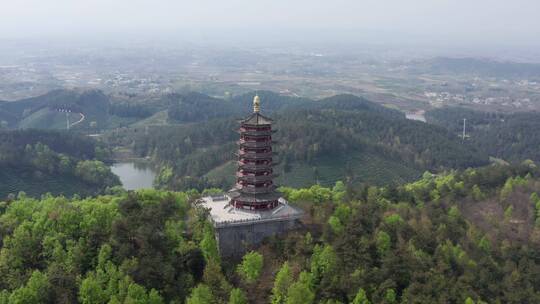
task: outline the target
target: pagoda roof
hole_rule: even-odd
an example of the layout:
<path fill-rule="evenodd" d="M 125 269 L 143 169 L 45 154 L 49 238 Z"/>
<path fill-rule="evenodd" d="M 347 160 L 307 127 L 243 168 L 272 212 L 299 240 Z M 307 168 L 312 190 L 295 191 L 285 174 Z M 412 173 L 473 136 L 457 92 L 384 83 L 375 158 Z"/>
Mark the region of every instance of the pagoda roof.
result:
<path fill-rule="evenodd" d="M 274 141 L 264 141 L 260 142 L 252 141 L 245 141 L 239 140 L 241 141 L 237 141 L 237 144 L 242 147 L 254 148 L 258 148 L 271 147 L 273 143 L 274 144 L 278 142 Z"/>
<path fill-rule="evenodd" d="M 235 188 L 234 188 L 227 194 L 233 199 L 239 200 L 241 201 L 257 203 L 264 203 L 270 201 L 279 199 L 281 196 L 280 192 L 274 191 L 267 193 L 261 193 L 255 194 L 249 193 L 244 193 L 239 190 Z"/>
<path fill-rule="evenodd" d="M 272 124 L 273 120 L 269 118 L 264 116 L 257 112 L 253 113 L 249 116 L 241 121 L 242 124 L 255 125 L 268 125 Z"/>

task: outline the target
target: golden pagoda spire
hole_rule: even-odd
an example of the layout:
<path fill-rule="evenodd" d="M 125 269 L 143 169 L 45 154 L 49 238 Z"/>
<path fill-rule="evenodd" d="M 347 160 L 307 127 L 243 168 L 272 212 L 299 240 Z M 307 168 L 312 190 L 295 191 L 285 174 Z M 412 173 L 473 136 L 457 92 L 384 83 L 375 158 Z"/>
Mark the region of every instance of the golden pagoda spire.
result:
<path fill-rule="evenodd" d="M 260 99 L 257 93 L 254 97 L 253 102 L 253 112 L 255 113 L 259 113 L 260 109 Z"/>

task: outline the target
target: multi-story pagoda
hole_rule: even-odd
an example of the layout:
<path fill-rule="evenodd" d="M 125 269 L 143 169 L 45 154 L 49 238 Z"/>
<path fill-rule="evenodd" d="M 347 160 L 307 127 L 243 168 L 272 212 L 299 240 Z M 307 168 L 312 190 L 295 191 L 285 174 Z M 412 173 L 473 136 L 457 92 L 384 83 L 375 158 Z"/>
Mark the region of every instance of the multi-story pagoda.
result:
<path fill-rule="evenodd" d="M 209 217 L 216 231 L 216 236 L 221 256 L 242 256 L 247 250 L 259 244 L 267 237 L 283 233 L 298 227 L 303 212 L 288 203 L 276 190 L 276 186 L 273 181 L 275 176 L 273 168 L 275 164 L 272 148 L 272 120 L 260 114 L 260 98 L 256 95 L 253 102 L 253 113 L 248 117 L 240 121 L 237 161 L 236 182 L 234 188 L 225 195 L 216 195 L 203 197 L 196 203 L 209 210 Z"/>
<path fill-rule="evenodd" d="M 253 103 L 253 113 L 245 119 L 241 120 L 239 129 L 240 137 L 238 144 L 236 180 L 235 187 L 229 192 L 230 204 L 235 208 L 251 210 L 266 210 L 276 208 L 279 204 L 280 193 L 276 191 L 276 186 L 273 181 L 275 176 L 273 168 L 272 134 L 276 131 L 272 129 L 272 119 L 271 119 L 260 114 L 260 101 L 259 96 L 255 95 Z"/>

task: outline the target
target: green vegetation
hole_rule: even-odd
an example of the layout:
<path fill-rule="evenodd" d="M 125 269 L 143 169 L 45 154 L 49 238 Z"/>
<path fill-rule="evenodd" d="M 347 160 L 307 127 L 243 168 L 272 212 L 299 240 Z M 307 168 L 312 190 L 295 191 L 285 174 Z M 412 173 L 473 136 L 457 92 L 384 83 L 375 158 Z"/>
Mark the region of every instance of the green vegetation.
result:
<path fill-rule="evenodd" d="M 306 210 L 305 227 L 288 234 L 271 238 L 255 251 L 249 252 L 240 261 L 219 259 L 212 226 L 206 221 L 208 211 L 192 207 L 190 203 L 200 195 L 195 191 L 187 193 L 152 190 L 125 192 L 85 199 L 45 196 L 40 200 L 23 196 L 0 203 L 0 303 L 209 303 L 535 303 L 540 301 L 540 280 L 537 275 L 540 265 L 536 253 L 540 248 L 540 228 L 536 223 L 540 172 L 529 163 L 518 166 L 493 166 L 434 175 L 426 172 L 421 179 L 409 184 L 383 187 L 345 185 L 341 182 L 332 188 L 317 186 L 305 189 L 283 188 L 290 202 Z M 482 191 L 481 199 L 473 192 Z"/>
<path fill-rule="evenodd" d="M 238 266 L 238 272 L 244 280 L 248 283 L 252 283 L 256 281 L 260 276 L 262 270 L 263 264 L 263 256 L 256 252 L 248 252 L 243 258 L 242 262 Z"/>
<path fill-rule="evenodd" d="M 449 169 L 463 169 L 487 164 L 490 156 L 517 162 L 527 159 L 540 160 L 536 147 L 540 142 L 536 130 L 540 120 L 535 113 L 503 114 L 484 113 L 461 109 L 438 109 L 427 113 L 428 120 L 438 126 L 407 120 L 402 113 L 352 95 L 339 95 L 319 100 L 283 96 L 262 90 L 263 110 L 276 120 L 276 149 L 280 163 L 276 169 L 279 174 L 278 183 L 296 187 L 306 187 L 318 183 L 327 187 L 339 180 L 346 180 L 355 184 L 366 183 L 381 185 L 406 183 L 418 178 L 423 171 L 440 172 Z M 31 127 L 50 128 L 65 128 L 65 116 L 57 108 L 72 108 L 71 119 L 77 119 L 79 110 L 86 115 L 85 122 L 73 128 L 88 133 L 105 132 L 104 143 L 116 151 L 127 151 L 137 157 L 149 157 L 161 173 L 156 180 L 156 186 L 166 189 L 180 189 L 217 187 L 226 188 L 233 184 L 235 142 L 238 136 L 233 130 L 237 127 L 236 119 L 249 113 L 253 93 L 222 99 L 215 98 L 198 93 L 169 94 L 149 97 L 126 94 L 105 95 L 98 91 L 66 91 L 58 90 L 42 96 L 15 102 L 4 102 L 0 107 L 0 118 L 3 128 Z M 459 138 L 462 118 L 467 118 L 469 122 L 470 138 L 463 143 Z"/>
<path fill-rule="evenodd" d="M 200 280 L 204 266 L 204 260 L 193 239 L 181 237 L 184 219 L 188 211 L 187 195 L 180 193 L 146 191 L 135 194 L 122 193 L 115 196 L 106 196 L 83 200 L 49 196 L 39 200 L 23 197 L 11 202 L 4 203 L 0 217 L 2 246 L 0 253 L 0 289 L 6 290 L 2 294 L 8 303 L 69 303 L 77 301 L 81 303 L 164 303 L 164 299 L 183 299 L 196 281 Z"/>
<path fill-rule="evenodd" d="M 70 111 L 70 123 L 74 123 L 83 117 L 76 113 L 83 113 L 85 117 L 83 121 L 75 126 L 76 129 L 93 130 L 106 127 L 108 124 L 110 98 L 98 90 L 79 91 L 75 90 L 54 90 L 44 95 L 12 102 L 5 102 L 0 104 L 0 121 L 6 121 L 9 128 L 28 128 L 51 129 L 66 129 L 66 116 L 63 111 Z"/>
<path fill-rule="evenodd" d="M 540 127 L 540 113 L 534 113 L 536 112 L 504 114 L 500 113 L 482 112 L 457 107 L 455 108 L 446 108 L 438 109 L 427 112 L 426 117 L 428 121 L 446 128 L 457 135 L 462 133 L 463 118 L 467 119 L 467 135 L 469 135 L 466 141 L 476 146 L 481 150 L 493 157 L 499 158 L 513 162 L 519 162 L 528 159 L 536 161 L 540 161 L 540 132 L 536 132 Z"/>
<path fill-rule="evenodd" d="M 70 195 L 92 195 L 103 191 L 108 187 L 119 185 L 119 180 L 104 163 L 95 158 L 104 159 L 109 155 L 106 148 L 96 144 L 93 140 L 72 134 L 59 132 L 30 130 L 18 131 L 0 131 L 0 198 L 4 198 L 10 194 L 16 194 L 21 190 L 29 195 L 36 196 L 47 193 Z"/>
<path fill-rule="evenodd" d="M 456 137 L 442 128 L 408 120 L 400 113 L 351 95 L 339 95 L 317 101 L 285 98 L 275 104 L 267 101 L 276 123 L 276 146 L 281 164 L 276 168 L 281 176 L 278 182 L 298 187 L 315 184 L 332 185 L 338 180 L 349 180 L 355 183 L 367 182 L 379 184 L 400 183 L 414 180 L 425 170 L 439 171 L 445 168 L 462 168 L 487 164 L 489 158 L 473 146 L 462 145 Z M 230 178 L 234 172 L 233 154 L 238 136 L 234 131 L 238 126 L 232 117 L 217 119 L 219 113 L 230 116 L 230 109 L 236 109 L 235 101 L 207 100 L 201 101 L 202 110 L 208 102 L 215 107 L 200 119 L 204 122 L 167 126 L 153 126 L 115 130 L 108 133 L 105 140 L 111 146 L 131 147 L 138 157 L 149 157 L 162 169 L 156 181 L 157 186 L 172 189 L 204 188 L 217 186 L 223 188 L 230 187 L 234 181 Z M 191 94 L 193 101 L 188 102 L 188 97 L 182 97 L 184 107 L 195 104 L 203 96 Z M 266 93 L 263 98 L 280 100 L 278 95 Z M 190 122 L 187 116 L 176 121 Z M 190 117 L 197 115 L 181 112 Z M 237 117 L 244 114 L 237 110 Z"/>

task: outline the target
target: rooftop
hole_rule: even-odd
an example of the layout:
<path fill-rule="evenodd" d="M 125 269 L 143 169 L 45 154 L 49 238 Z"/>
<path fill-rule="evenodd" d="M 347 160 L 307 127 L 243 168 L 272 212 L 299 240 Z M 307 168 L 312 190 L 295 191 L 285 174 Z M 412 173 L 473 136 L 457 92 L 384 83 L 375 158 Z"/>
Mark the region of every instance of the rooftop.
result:
<path fill-rule="evenodd" d="M 235 208 L 229 205 L 230 197 L 226 195 L 219 196 L 212 196 L 204 197 L 199 201 L 202 206 L 210 209 L 210 215 L 212 221 L 216 227 L 220 227 L 238 225 L 245 225 L 254 222 L 258 222 L 273 221 L 291 219 L 297 219 L 301 217 L 303 213 L 302 211 L 288 204 L 288 202 L 283 198 L 279 198 L 279 206 L 271 210 L 255 211 L 240 209 Z"/>
<path fill-rule="evenodd" d="M 249 125 L 268 125 L 272 124 L 272 119 L 269 118 L 262 115 L 257 112 L 253 113 L 248 117 L 242 120 L 241 123 Z"/>

